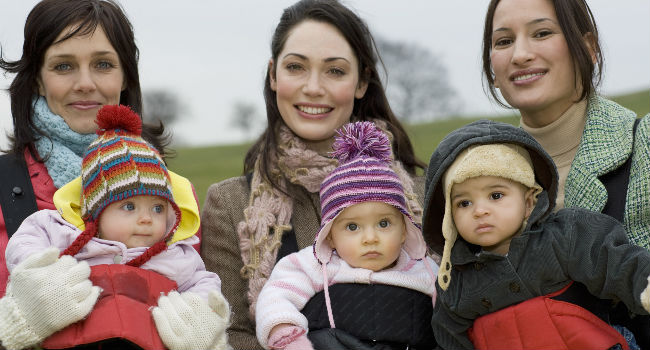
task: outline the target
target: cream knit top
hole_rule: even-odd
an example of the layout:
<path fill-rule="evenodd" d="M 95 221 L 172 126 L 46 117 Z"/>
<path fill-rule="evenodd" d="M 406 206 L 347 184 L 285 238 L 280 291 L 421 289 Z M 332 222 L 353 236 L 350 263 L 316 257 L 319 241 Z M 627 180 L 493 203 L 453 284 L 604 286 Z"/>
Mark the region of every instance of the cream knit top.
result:
<path fill-rule="evenodd" d="M 558 193 L 556 202 L 555 211 L 564 207 L 564 188 L 569 171 L 580 144 L 587 117 L 586 113 L 587 103 L 586 99 L 574 104 L 556 120 L 550 124 L 539 128 L 534 128 L 525 124 L 523 118 L 520 121 L 520 126 L 540 143 L 544 149 L 552 158 L 557 168 L 559 177 Z"/>

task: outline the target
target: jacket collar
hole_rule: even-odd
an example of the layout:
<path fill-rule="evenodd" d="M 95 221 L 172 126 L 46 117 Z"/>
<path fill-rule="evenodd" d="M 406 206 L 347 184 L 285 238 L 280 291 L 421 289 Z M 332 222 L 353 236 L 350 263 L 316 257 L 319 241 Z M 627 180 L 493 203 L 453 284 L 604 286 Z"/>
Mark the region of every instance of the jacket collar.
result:
<path fill-rule="evenodd" d="M 632 153 L 632 135 L 633 122 L 636 117 L 635 113 L 609 100 L 596 96 L 592 96 L 589 101 L 587 111 L 587 119 L 581 142 L 568 175 L 565 187 L 565 207 L 580 207 L 600 212 L 607 201 L 607 191 L 598 177 L 619 167 Z"/>

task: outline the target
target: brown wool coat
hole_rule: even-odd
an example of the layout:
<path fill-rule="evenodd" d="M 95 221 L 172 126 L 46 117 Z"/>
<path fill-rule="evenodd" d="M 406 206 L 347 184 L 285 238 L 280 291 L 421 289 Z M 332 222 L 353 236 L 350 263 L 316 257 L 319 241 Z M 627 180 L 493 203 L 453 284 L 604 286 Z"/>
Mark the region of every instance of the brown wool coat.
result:
<path fill-rule="evenodd" d="M 243 210 L 248 206 L 250 189 L 245 176 L 228 179 L 212 185 L 208 190 L 201 217 L 202 225 L 202 246 L 201 253 L 208 271 L 212 271 L 218 274 L 222 281 L 222 293 L 230 304 L 232 312 L 231 325 L 228 331 L 229 343 L 236 349 L 262 349 L 256 338 L 254 321 L 249 318 L 249 304 L 247 296 L 248 288 L 248 281 L 241 276 L 240 271 L 243 267 L 237 230 L 237 226 L 244 218 Z M 294 201 L 291 223 L 295 233 L 299 249 L 311 245 L 320 227 L 320 202 L 318 193 L 308 193 L 303 187 L 293 186 L 288 189 L 294 193 L 299 193 L 300 199 Z M 418 202 L 422 204 L 424 189 L 424 178 L 419 176 L 414 178 L 414 191 L 418 198 Z"/>

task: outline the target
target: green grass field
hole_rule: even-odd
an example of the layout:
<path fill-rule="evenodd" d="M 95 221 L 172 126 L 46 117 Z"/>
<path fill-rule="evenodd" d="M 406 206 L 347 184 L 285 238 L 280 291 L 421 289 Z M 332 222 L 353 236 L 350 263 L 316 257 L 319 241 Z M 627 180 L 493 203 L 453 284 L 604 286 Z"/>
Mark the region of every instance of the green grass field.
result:
<path fill-rule="evenodd" d="M 243 159 L 246 152 L 251 143 L 190 148 L 180 148 L 176 150 L 176 156 L 169 160 L 169 168 L 174 171 L 186 177 L 194 184 L 201 207 L 204 202 L 206 192 L 211 183 L 215 183 L 227 178 L 241 175 L 243 168 Z M 419 124 L 407 125 L 406 128 L 414 146 L 416 154 L 423 162 L 427 163 L 433 151 L 445 135 L 463 125 L 479 119 L 492 119 L 518 125 L 519 119 L 518 115 L 513 111 L 511 115 L 501 116 L 462 116 L 454 117 L 448 120 Z M 609 97 L 613 100 L 634 111 L 641 116 L 650 113 L 650 89 L 619 96 Z"/>

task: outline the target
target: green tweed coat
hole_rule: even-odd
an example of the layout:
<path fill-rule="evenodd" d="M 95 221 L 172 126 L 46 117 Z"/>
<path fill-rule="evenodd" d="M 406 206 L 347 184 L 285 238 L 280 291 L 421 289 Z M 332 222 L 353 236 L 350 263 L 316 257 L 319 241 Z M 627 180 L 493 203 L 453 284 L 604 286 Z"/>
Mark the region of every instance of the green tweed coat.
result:
<path fill-rule="evenodd" d="M 599 181 L 598 177 L 620 166 L 631 156 L 632 162 L 624 216 L 624 225 L 631 243 L 650 249 L 650 114 L 643 117 L 637 128 L 633 147 L 632 142 L 633 123 L 637 114 L 614 102 L 594 95 L 588 102 L 586 123 L 581 142 L 567 178 L 565 186 L 565 207 L 579 207 L 601 212 L 607 201 L 607 192 L 603 184 Z"/>

